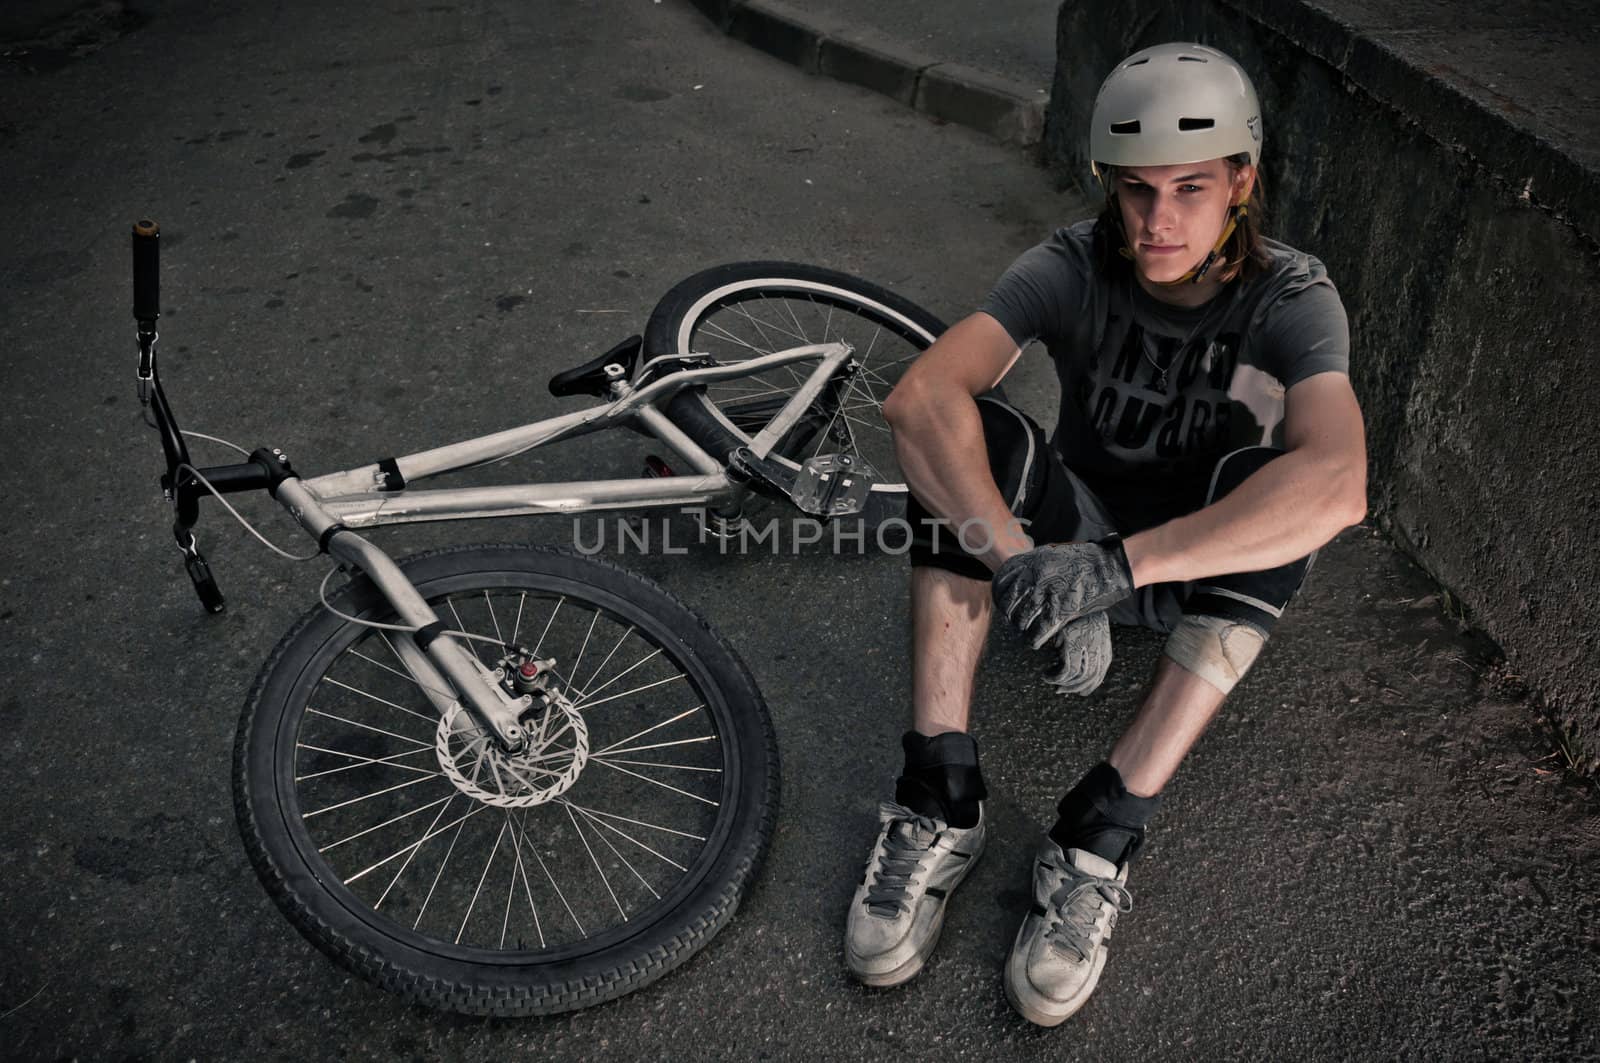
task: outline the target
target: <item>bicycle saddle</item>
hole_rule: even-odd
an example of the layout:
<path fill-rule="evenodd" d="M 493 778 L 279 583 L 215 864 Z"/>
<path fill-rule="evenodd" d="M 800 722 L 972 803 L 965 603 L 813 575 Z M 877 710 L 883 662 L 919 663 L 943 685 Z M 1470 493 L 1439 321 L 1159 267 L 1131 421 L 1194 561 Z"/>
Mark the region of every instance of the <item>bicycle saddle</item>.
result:
<path fill-rule="evenodd" d="M 560 397 L 583 394 L 606 397 L 612 377 L 606 373 L 605 367 L 610 364 L 620 365 L 624 371 L 621 376 L 625 379 L 631 376 L 642 346 L 642 337 L 636 333 L 596 358 L 580 366 L 556 374 L 549 380 L 549 389 L 553 396 Z"/>

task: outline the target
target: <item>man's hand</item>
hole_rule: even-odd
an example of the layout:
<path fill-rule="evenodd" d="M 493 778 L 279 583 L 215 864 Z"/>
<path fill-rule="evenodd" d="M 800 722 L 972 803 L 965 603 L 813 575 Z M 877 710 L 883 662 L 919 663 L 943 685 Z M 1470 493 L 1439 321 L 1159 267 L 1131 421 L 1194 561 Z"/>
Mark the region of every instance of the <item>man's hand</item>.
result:
<path fill-rule="evenodd" d="M 1119 537 L 1113 536 L 1098 542 L 1078 542 L 1045 545 L 1011 557 L 996 571 L 993 582 L 993 599 L 1002 613 L 1038 650 L 1072 621 L 1093 612 L 1105 610 L 1132 594 L 1134 588 L 1131 570 Z"/>
<path fill-rule="evenodd" d="M 1056 671 L 1045 673 L 1046 681 L 1056 686 L 1060 694 L 1089 695 L 1100 686 L 1105 678 L 1112 660 L 1112 645 L 1107 614 L 1103 610 L 1067 623 L 1054 642 L 1061 653 L 1061 662 Z"/>

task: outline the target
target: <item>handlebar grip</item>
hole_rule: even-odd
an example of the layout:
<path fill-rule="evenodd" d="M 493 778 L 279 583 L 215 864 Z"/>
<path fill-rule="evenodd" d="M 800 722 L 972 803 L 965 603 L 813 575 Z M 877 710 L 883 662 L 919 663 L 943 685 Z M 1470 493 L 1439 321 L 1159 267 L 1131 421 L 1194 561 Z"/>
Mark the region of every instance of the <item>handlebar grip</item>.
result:
<path fill-rule="evenodd" d="M 132 235 L 134 298 L 133 315 L 140 322 L 154 322 L 159 316 L 159 225 L 154 221 L 142 219 L 134 223 Z"/>

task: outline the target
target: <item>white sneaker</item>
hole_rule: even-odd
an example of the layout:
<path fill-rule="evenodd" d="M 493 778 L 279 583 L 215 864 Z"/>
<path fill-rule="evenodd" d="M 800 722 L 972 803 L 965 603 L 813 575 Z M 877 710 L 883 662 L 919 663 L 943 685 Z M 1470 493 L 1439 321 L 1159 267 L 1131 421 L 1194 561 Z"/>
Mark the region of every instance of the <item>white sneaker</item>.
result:
<path fill-rule="evenodd" d="M 1005 971 L 1005 989 L 1012 1006 L 1029 1021 L 1042 1026 L 1057 1026 L 1082 1006 L 1093 992 L 1107 959 L 1107 943 L 1119 914 L 1131 910 L 1132 898 L 1126 887 L 1127 865 L 1118 866 L 1084 849 L 1065 850 L 1047 838 L 1041 847 L 1033 867 L 1033 906 L 1021 925 Z"/>
<path fill-rule="evenodd" d="M 846 920 L 845 953 L 848 968 L 857 979 L 870 986 L 894 986 L 909 980 L 920 971 L 940 937 L 948 894 L 967 876 L 984 848 L 986 832 L 980 803 L 979 824 L 967 829 L 953 828 L 940 818 L 922 816 L 895 802 L 883 802 L 879 809 L 881 831 L 867 863 L 863 884 L 856 891 Z"/>

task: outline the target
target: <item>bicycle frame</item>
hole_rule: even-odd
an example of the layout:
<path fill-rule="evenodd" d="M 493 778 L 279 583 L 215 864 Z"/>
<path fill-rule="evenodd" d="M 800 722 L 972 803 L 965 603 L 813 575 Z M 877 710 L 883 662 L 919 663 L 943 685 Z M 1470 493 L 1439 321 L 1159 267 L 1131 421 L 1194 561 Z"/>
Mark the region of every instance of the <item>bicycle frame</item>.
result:
<path fill-rule="evenodd" d="M 510 694 L 499 673 L 454 637 L 390 557 L 352 529 L 397 523 L 585 512 L 628 507 L 739 503 L 749 490 L 759 490 L 808 510 L 819 502 L 811 484 L 801 491 L 767 458 L 839 373 L 854 372 L 850 343 L 810 344 L 729 365 L 688 368 L 673 354 L 646 362 L 629 382 L 621 365 L 604 365 L 613 398 L 604 405 L 345 471 L 301 479 L 283 451 L 258 448 L 244 463 L 198 467 L 193 462 L 155 366 L 160 226 L 143 220 L 133 226 L 133 316 L 138 323 L 140 404 L 154 415 L 167 465 L 161 484 L 174 508 L 173 532 L 200 600 L 212 612 L 221 612 L 224 600 L 193 536 L 200 497 L 266 489 L 323 551 L 370 580 L 408 630 L 394 640 L 395 651 L 437 709 L 448 712 L 458 700 L 507 752 L 520 751 L 529 739 L 520 721 L 532 698 Z M 619 426 L 641 427 L 684 459 L 697 474 L 651 479 L 597 480 L 419 491 L 406 489 L 406 483 L 505 459 L 543 445 Z M 746 376 L 808 359 L 819 360 L 810 377 L 747 446 L 720 458 L 699 447 L 657 407 L 682 389 Z M 843 455 L 818 513 L 850 512 L 831 503 L 837 487 L 867 479 Z M 805 465 L 815 479 L 830 479 L 817 458 Z M 650 369 L 663 363 L 671 370 L 651 379 Z"/>
<path fill-rule="evenodd" d="M 620 379 L 611 385 L 616 398 L 607 404 L 391 460 L 404 484 L 514 456 L 544 445 L 636 421 L 688 463 L 698 475 L 428 490 L 386 489 L 390 474 L 379 462 L 302 481 L 326 512 L 347 527 L 373 527 L 387 524 L 552 513 L 576 514 L 598 510 L 693 504 L 722 506 L 740 497 L 748 488 L 730 477 L 725 461 L 704 451 L 656 407 L 684 388 L 751 375 L 805 359 L 821 359 L 805 383 L 747 448 L 756 460 L 766 460 L 773 446 L 795 425 L 852 353 L 848 344 L 835 342 L 793 348 L 730 365 L 675 371 L 659 377 L 637 390 Z"/>
<path fill-rule="evenodd" d="M 299 477 L 282 451 L 259 448 L 240 464 L 195 467 L 156 370 L 159 226 L 144 220 L 133 226 L 134 316 L 138 324 L 138 394 L 142 405 L 153 412 L 168 467 L 161 484 L 175 509 L 174 534 L 197 592 L 209 611 L 221 611 L 224 601 L 192 534 L 203 496 L 266 489 L 322 550 L 370 580 L 409 631 L 392 641 L 408 671 L 442 714 L 459 701 L 508 753 L 522 750 L 529 738 L 520 721 L 533 699 L 508 692 L 501 674 L 455 638 L 390 557 L 351 529 L 397 523 L 672 505 L 737 503 L 752 488 L 805 507 L 817 497 L 795 487 L 768 457 L 839 372 L 853 372 L 850 345 L 840 342 L 802 346 L 730 365 L 675 369 L 649 380 L 652 366 L 682 364 L 674 355 L 647 362 L 629 383 L 621 365 L 605 364 L 612 399 L 604 405 L 410 455 L 308 479 Z M 640 426 L 688 462 L 697 475 L 407 492 L 406 483 L 509 458 L 545 444 L 622 425 Z M 720 460 L 697 445 L 656 407 L 684 388 L 746 376 L 807 359 L 819 360 L 810 377 L 750 443 Z M 829 498 L 859 474 L 844 467 L 826 490 Z M 848 512 L 827 502 L 817 512 Z M 806 467 L 821 472 L 814 458 Z"/>

